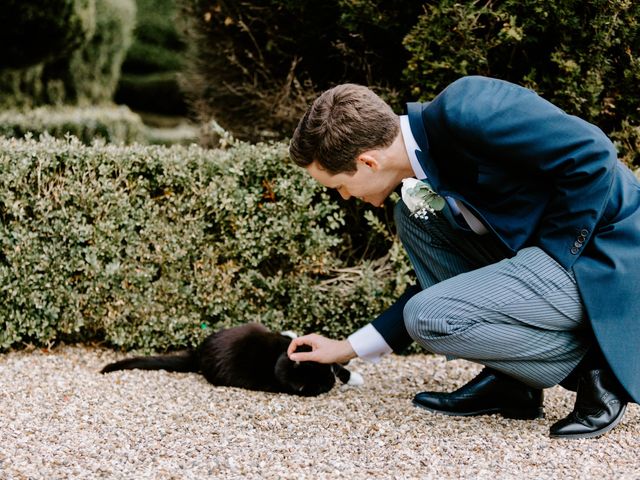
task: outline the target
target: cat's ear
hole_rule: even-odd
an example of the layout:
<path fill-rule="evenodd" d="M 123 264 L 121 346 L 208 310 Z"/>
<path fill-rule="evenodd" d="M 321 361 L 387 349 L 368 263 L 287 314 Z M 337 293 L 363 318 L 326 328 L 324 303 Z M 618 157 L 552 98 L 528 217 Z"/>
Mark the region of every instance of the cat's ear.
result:
<path fill-rule="evenodd" d="M 362 376 L 356 372 L 352 372 L 339 364 L 332 364 L 332 369 L 334 373 L 342 383 L 356 386 L 364 384 L 364 380 Z"/>
<path fill-rule="evenodd" d="M 280 335 L 294 339 L 298 337 L 298 335 L 296 332 L 290 331 L 284 331 L 280 332 Z"/>

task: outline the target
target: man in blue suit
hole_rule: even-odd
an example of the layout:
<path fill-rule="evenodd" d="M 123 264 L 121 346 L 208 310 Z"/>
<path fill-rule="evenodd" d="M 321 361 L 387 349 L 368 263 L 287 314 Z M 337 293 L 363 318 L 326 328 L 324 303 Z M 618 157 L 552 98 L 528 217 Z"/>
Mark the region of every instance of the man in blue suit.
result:
<path fill-rule="evenodd" d="M 403 349 L 413 340 L 434 353 L 471 360 L 486 366 L 474 380 L 453 392 L 420 392 L 413 400 L 418 407 L 448 415 L 477 415 L 498 413 L 506 417 L 528 419 L 543 416 L 543 389 L 559 384 L 578 392 L 573 412 L 550 427 L 552 438 L 592 438 L 607 432 L 621 421 L 627 403 L 640 398 L 640 183 L 618 160 L 613 144 L 598 127 L 566 113 L 529 90 L 507 82 L 481 77 L 464 77 L 449 86 L 429 104 L 408 103 L 408 115 L 399 117 L 378 97 L 366 87 L 348 84 L 326 91 L 312 104 L 298 125 L 291 142 L 290 157 L 320 183 L 339 192 L 346 199 L 355 196 L 378 207 L 406 179 L 414 184 L 394 209 L 398 231 L 420 283 L 407 291 L 394 305 L 368 325 L 341 341 L 312 334 L 291 342 L 290 358 L 301 361 L 340 362 L 357 356 L 374 361 L 384 354 Z M 311 353 L 292 353 L 301 344 L 311 345 Z M 415 197 L 426 191 L 434 209 Z"/>

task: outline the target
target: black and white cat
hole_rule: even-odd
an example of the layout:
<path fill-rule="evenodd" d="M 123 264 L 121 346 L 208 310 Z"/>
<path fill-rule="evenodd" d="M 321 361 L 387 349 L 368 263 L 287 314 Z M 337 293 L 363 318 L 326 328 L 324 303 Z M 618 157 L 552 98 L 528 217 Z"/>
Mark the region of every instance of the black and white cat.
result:
<path fill-rule="evenodd" d="M 288 358 L 287 349 L 291 341 L 291 334 L 287 332 L 281 334 L 272 332 L 262 325 L 255 323 L 250 323 L 241 326 L 221 330 L 206 337 L 197 348 L 181 352 L 177 354 L 129 358 L 106 365 L 100 373 L 131 369 L 157 370 L 161 369 L 176 372 L 190 372 L 201 373 L 212 385 L 237 387 L 252 390 L 284 393 L 305 396 L 315 396 L 329 391 L 334 386 L 336 375 L 344 384 L 359 385 L 363 383 L 362 377 L 338 364 L 328 365 L 315 362 L 294 362 Z M 304 351 L 305 345 L 297 351 Z"/>

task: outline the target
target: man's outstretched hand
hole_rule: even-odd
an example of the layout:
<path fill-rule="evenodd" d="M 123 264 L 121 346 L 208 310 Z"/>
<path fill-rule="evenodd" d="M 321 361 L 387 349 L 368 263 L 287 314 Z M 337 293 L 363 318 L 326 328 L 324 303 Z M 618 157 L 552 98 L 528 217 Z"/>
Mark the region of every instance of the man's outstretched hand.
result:
<path fill-rule="evenodd" d="M 337 363 L 345 363 L 357 356 L 348 340 L 333 340 L 317 334 L 310 334 L 293 339 L 288 349 L 287 353 L 290 359 L 294 361 L 313 361 L 326 364 Z M 307 345 L 313 349 L 309 352 L 294 352 L 300 345 Z"/>

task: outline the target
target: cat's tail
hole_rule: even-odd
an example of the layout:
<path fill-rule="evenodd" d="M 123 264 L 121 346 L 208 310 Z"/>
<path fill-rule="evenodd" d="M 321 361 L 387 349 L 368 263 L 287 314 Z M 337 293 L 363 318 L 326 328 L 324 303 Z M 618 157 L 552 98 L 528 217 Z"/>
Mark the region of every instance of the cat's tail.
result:
<path fill-rule="evenodd" d="M 190 350 L 171 355 L 163 355 L 143 357 L 135 357 L 121 360 L 107 365 L 102 369 L 100 373 L 107 373 L 119 370 L 139 369 L 148 370 L 164 370 L 172 372 L 198 372 L 199 369 L 196 352 Z"/>

